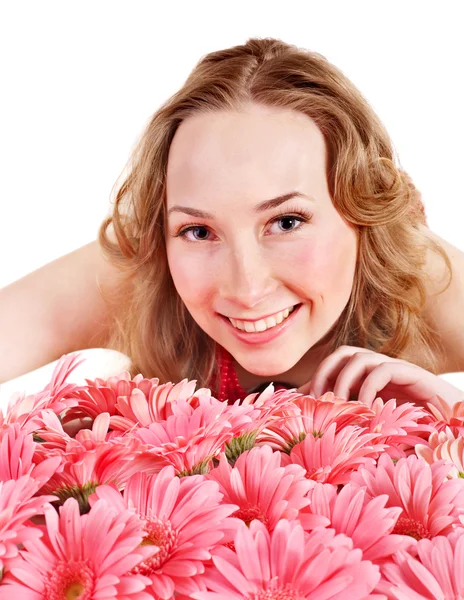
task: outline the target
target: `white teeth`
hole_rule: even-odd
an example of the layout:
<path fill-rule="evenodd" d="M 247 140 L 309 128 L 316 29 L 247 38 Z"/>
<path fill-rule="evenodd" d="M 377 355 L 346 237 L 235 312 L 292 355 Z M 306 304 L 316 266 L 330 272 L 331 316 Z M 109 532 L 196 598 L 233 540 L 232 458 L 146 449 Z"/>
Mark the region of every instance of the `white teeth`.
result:
<path fill-rule="evenodd" d="M 267 327 L 266 322 L 263 320 L 259 320 L 255 325 L 255 330 L 259 332 L 265 331 Z"/>
<path fill-rule="evenodd" d="M 255 327 L 253 323 L 247 321 L 242 323 L 244 323 L 244 325 L 245 331 L 250 332 L 251 332 L 255 331 Z"/>
<path fill-rule="evenodd" d="M 265 319 L 260 321 L 260 323 L 264 323 L 266 329 L 273 327 L 277 324 L 275 317 L 268 317 Z"/>
<path fill-rule="evenodd" d="M 251 333 L 252 332 L 262 332 L 279 324 L 289 316 L 293 311 L 295 307 L 291 307 L 284 310 L 271 317 L 254 322 L 246 321 L 242 321 L 233 319 L 229 319 L 230 321 L 237 329 Z"/>

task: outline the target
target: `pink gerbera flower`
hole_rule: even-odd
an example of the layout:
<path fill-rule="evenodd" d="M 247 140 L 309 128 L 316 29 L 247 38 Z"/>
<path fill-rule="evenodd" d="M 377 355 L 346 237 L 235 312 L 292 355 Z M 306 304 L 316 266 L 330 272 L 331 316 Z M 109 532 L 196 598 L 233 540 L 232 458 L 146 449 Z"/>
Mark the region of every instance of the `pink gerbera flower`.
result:
<path fill-rule="evenodd" d="M 259 443 L 266 443 L 277 449 L 288 453 L 294 445 L 302 441 L 309 433 L 314 437 L 321 437 L 332 424 L 336 424 L 336 432 L 349 425 L 364 424 L 372 413 L 366 405 L 356 402 L 348 402 L 344 399 L 336 397 L 332 392 L 327 392 L 318 399 L 293 393 L 293 405 L 282 414 L 282 418 L 268 425 L 258 439 Z"/>
<path fill-rule="evenodd" d="M 273 450 L 268 446 L 254 448 L 240 455 L 236 462 L 234 468 L 230 466 L 225 455 L 221 456 L 219 466 L 210 472 L 207 478 L 218 482 L 220 491 L 224 494 L 224 501 L 238 505 L 240 509 L 231 516 L 241 519 L 248 525 L 253 519 L 257 519 L 264 523 L 269 531 L 273 530 L 280 519 L 285 518 L 290 520 L 297 519 L 301 509 L 309 505 L 310 501 L 306 496 L 308 491 L 314 484 L 305 477 L 305 470 L 298 465 L 291 464 L 285 467 L 281 467 L 281 453 Z M 312 527 L 328 524 L 328 520 L 312 515 Z"/>
<path fill-rule="evenodd" d="M 186 417 L 190 419 L 196 415 L 202 419 L 202 411 L 218 411 L 225 420 L 229 423 L 231 434 L 235 436 L 240 435 L 242 432 L 247 431 L 254 426 L 253 419 L 256 415 L 256 411 L 253 406 L 246 405 L 242 405 L 239 400 L 231 405 L 216 399 L 208 393 L 193 396 L 186 401 L 179 400 L 171 404 L 171 409 L 172 415 L 179 418 Z M 203 410 L 194 412 L 199 408 Z"/>
<path fill-rule="evenodd" d="M 149 450 L 163 466 L 173 465 L 179 475 L 203 474 L 208 472 L 213 458 L 223 451 L 225 444 L 231 440 L 234 435 L 234 431 L 226 411 L 228 406 L 223 402 L 210 403 L 207 398 L 204 403 L 201 398 L 198 406 L 194 407 L 187 402 L 178 400 L 176 404 L 176 414 L 171 415 L 165 422 L 153 423 L 148 427 L 138 429 L 132 434 L 147 446 Z"/>
<path fill-rule="evenodd" d="M 295 397 L 299 395 L 289 390 L 279 390 L 274 393 L 274 386 L 270 384 L 263 392 L 248 395 L 243 401 L 237 400 L 233 405 L 228 405 L 226 412 L 234 430 L 234 437 L 225 445 L 225 452 L 229 463 L 233 465 L 241 453 L 253 448 L 262 432 L 272 424 L 285 418 L 288 414 L 296 412 L 293 404 Z M 244 412 L 239 414 L 239 410 Z"/>
<path fill-rule="evenodd" d="M 56 449 L 64 451 L 68 442 L 72 439 L 68 432 L 64 430 L 61 419 L 54 413 L 51 411 L 47 410 L 41 412 L 40 417 L 37 424 L 37 428 L 34 432 L 35 439 L 40 441 L 40 447 L 49 450 L 56 450 Z"/>
<path fill-rule="evenodd" d="M 380 589 L 388 593 L 389 597 L 399 600 L 456 600 L 464 598 L 464 571 L 463 567 L 464 555 L 464 529 L 460 528 L 448 536 L 438 536 L 432 540 L 424 539 L 419 541 L 416 547 L 417 557 L 415 558 L 405 552 L 401 552 L 396 556 L 394 562 L 384 564 Z"/>
<path fill-rule="evenodd" d="M 404 403 L 397 407 L 395 398 L 384 402 L 381 398 L 377 398 L 372 404 L 371 408 L 375 415 L 368 422 L 368 431 L 377 434 L 376 443 L 383 443 L 388 446 L 385 451 L 393 458 L 400 458 L 412 453 L 416 444 L 421 443 L 434 431 L 433 427 L 423 422 L 428 414 L 425 410 L 411 403 Z"/>
<path fill-rule="evenodd" d="M 10 561 L 18 555 L 18 544 L 23 543 L 26 539 L 40 537 L 42 532 L 28 521 L 33 517 L 42 514 L 44 505 L 51 500 L 52 496 L 44 496 L 34 497 L 40 487 L 40 483 L 29 476 L 25 475 L 15 480 L 0 482 L 0 574 L 3 569 L 7 569 Z"/>
<path fill-rule="evenodd" d="M 21 552 L 21 559 L 17 559 L 0 586 L 0 599 L 56 600 L 78 598 L 89 600 L 149 600 L 152 596 L 143 591 L 150 582 L 145 576 L 131 572 L 140 561 L 149 559 L 160 550 L 155 546 L 142 546 L 143 532 L 138 519 L 128 510 L 117 510 L 103 500 L 98 500 L 87 515 L 80 515 L 77 502 L 71 498 L 61 507 L 59 516 L 54 508 L 49 505 L 45 507 L 46 531 L 43 539 L 30 538 L 23 541 L 25 550 Z"/>
<path fill-rule="evenodd" d="M 62 424 L 62 420 L 56 415 L 50 411 L 42 411 L 40 418 L 41 426 L 34 433 L 35 437 L 40 440 L 40 447 L 49 450 L 60 450 L 64 452 L 69 443 L 74 439 L 78 440 L 82 445 L 88 439 L 91 443 L 115 440 L 123 437 L 122 433 L 110 429 L 110 418 L 109 413 L 101 413 L 93 420 L 86 420 L 85 424 L 82 421 L 78 427 L 73 428 L 73 436 L 68 433 L 69 423 L 66 426 L 66 431 Z"/>
<path fill-rule="evenodd" d="M 300 408 L 295 404 L 302 395 L 293 390 L 282 389 L 275 391 L 273 384 L 269 384 L 261 393 L 250 394 L 241 401 L 236 401 L 233 407 L 235 408 L 239 402 L 241 406 L 246 406 L 253 408 L 252 419 L 252 427 L 257 433 L 261 433 L 265 427 L 270 427 L 272 423 L 279 423 L 285 421 L 288 417 L 301 414 Z"/>
<path fill-rule="evenodd" d="M 200 394 L 200 390 L 186 402 L 171 402 L 171 414 L 178 417 L 186 416 L 190 418 L 193 414 L 193 410 L 203 406 L 203 410 L 209 410 L 214 411 L 216 406 L 223 419 L 228 422 L 230 429 L 228 435 L 229 439 L 224 443 L 224 450 L 230 463 L 233 464 L 240 454 L 254 447 L 258 435 L 271 423 L 280 419 L 292 405 L 295 394 L 284 390 L 275 391 L 272 383 L 260 394 L 251 394 L 242 401 L 238 400 L 232 404 L 221 402 L 211 396 L 208 389 L 208 394 Z"/>
<path fill-rule="evenodd" d="M 434 405 L 429 403 L 427 407 L 433 417 L 430 420 L 431 425 L 438 431 L 442 431 L 447 427 L 449 427 L 454 435 L 464 436 L 464 401 L 458 402 L 450 406 L 448 402 L 438 396 L 438 398 Z"/>
<path fill-rule="evenodd" d="M 42 489 L 43 492 L 55 494 L 63 503 L 67 498 L 73 497 L 78 500 L 82 512 L 89 510 L 88 496 L 93 493 L 98 485 L 111 483 L 119 489 L 123 488 L 131 475 L 142 470 L 153 473 L 159 471 L 162 465 L 153 455 L 147 452 L 145 446 L 137 439 L 129 437 L 125 438 L 117 438 L 105 441 L 109 419 L 109 414 L 102 414 L 95 419 L 92 430 L 80 430 L 74 439 L 70 439 L 63 452 L 55 451 L 61 458 L 61 466 Z"/>
<path fill-rule="evenodd" d="M 417 540 L 450 533 L 456 524 L 460 524 L 459 515 L 464 507 L 464 482 L 460 480 L 446 480 L 450 466 L 442 463 L 435 463 L 431 465 L 413 455 L 400 459 L 396 464 L 386 453 L 379 457 L 377 466 L 367 466 L 352 474 L 352 481 L 367 488 L 368 493 L 372 498 L 386 493 L 388 499 L 386 507 L 400 507 L 402 511 L 393 530 L 393 533 L 408 535 Z"/>
<path fill-rule="evenodd" d="M 380 444 L 371 444 L 376 434 L 367 434 L 365 430 L 355 426 L 347 426 L 337 432 L 335 421 L 328 428 L 321 436 L 307 435 L 304 440 L 293 447 L 289 456 L 283 454 L 283 464 L 295 463 L 306 469 L 307 477 L 316 481 L 336 484 L 344 484 L 349 481 L 351 473 L 358 469 L 360 465 L 369 463 L 374 464 L 374 460 L 385 446 Z"/>
<path fill-rule="evenodd" d="M 55 367 L 50 381 L 41 392 L 27 396 L 23 393 L 16 392 L 10 399 L 5 418 L 0 410 L 0 424 L 7 424 L 18 423 L 30 433 L 37 427 L 37 420 L 42 410 L 51 410 L 57 414 L 61 414 L 65 410 L 77 404 L 77 400 L 71 395 L 84 387 L 65 382 L 67 378 L 77 366 L 81 364 L 85 359 L 79 359 L 80 354 L 71 354 L 62 356 Z"/>
<path fill-rule="evenodd" d="M 89 417 L 93 419 L 102 412 L 108 412 L 111 417 L 110 425 L 112 429 L 124 432 L 140 426 L 147 426 L 153 422 L 164 420 L 172 414 L 171 407 L 172 403 L 179 399 L 187 400 L 194 396 L 196 381 L 183 380 L 177 384 L 169 383 L 159 385 L 159 378 L 146 379 L 140 374 L 131 380 L 129 372 L 124 372 L 119 375 L 111 377 L 106 381 L 98 378 L 94 381 L 87 380 L 88 386 L 85 390 L 80 391 L 76 396 L 79 400 L 79 405 L 66 413 L 66 421 Z M 210 390 L 198 390 L 197 393 L 210 393 Z"/>
<path fill-rule="evenodd" d="M 129 424 L 131 428 L 135 425 L 145 427 L 154 422 L 164 421 L 174 413 L 174 408 L 178 401 L 184 401 L 190 404 L 194 404 L 199 396 L 211 397 L 211 390 L 199 389 L 195 393 L 196 381 L 185 379 L 176 384 L 170 383 L 154 386 L 150 390 L 148 394 L 144 393 L 139 389 L 135 389 L 130 396 L 119 396 L 116 406 L 120 417 L 113 417 L 111 423 L 113 429 L 121 429 L 123 424 L 123 419 L 126 419 L 126 429 Z"/>
<path fill-rule="evenodd" d="M 370 562 L 362 560 L 362 551 L 352 548 L 352 541 L 342 534 L 336 535 L 332 529 L 317 528 L 308 535 L 297 521 L 281 520 L 270 534 L 262 522 L 254 520 L 249 528 L 244 525 L 238 529 L 234 543 L 236 551 L 224 546 L 218 547 L 213 554 L 214 567 L 208 568 L 202 579 L 208 590 L 191 593 L 191 597 L 198 600 L 306 600 L 339 600 L 348 598 L 352 600 L 365 599 L 375 587 L 380 577 L 378 567 Z"/>
<path fill-rule="evenodd" d="M 75 395 L 79 402 L 77 407 L 70 410 L 66 417 L 69 419 L 89 417 L 93 419 L 99 414 L 103 412 L 107 412 L 111 415 L 118 414 L 116 406 L 119 397 L 131 396 L 132 392 L 137 389 L 146 397 L 148 397 L 152 389 L 157 387 L 159 382 L 159 378 L 145 379 L 141 373 L 132 379 L 128 371 L 124 371 L 118 375 L 112 376 L 106 380 L 99 378 L 92 380 L 86 379 L 87 386 Z"/>
<path fill-rule="evenodd" d="M 367 495 L 365 488 L 361 488 L 355 484 L 349 483 L 343 487 L 338 494 L 336 487 L 330 484 L 322 484 L 318 483 L 310 491 L 308 495 L 311 503 L 309 509 L 305 509 L 299 518 L 305 528 L 306 513 L 324 516 L 328 522 L 328 526 L 332 528 L 338 533 L 344 533 L 353 540 L 354 547 L 359 548 L 363 551 L 363 558 L 375 562 L 383 561 L 399 550 L 407 548 L 411 545 L 411 538 L 391 533 L 402 510 L 398 507 L 385 508 L 388 498 L 384 495 L 372 498 Z"/>
<path fill-rule="evenodd" d="M 295 391 L 283 389 L 274 391 L 274 386 L 271 382 L 261 393 L 253 393 L 248 395 L 241 401 L 239 401 L 241 405 L 250 406 L 259 411 L 262 419 L 272 417 L 281 417 L 287 414 L 286 410 L 293 407 L 296 399 L 302 395 Z"/>
<path fill-rule="evenodd" d="M 148 476 L 142 473 L 133 476 L 129 481 L 122 497 L 115 489 L 109 486 L 99 486 L 96 491 L 96 497 L 105 499 L 120 509 L 127 507 L 136 512 L 144 530 L 144 544 L 159 546 L 160 552 L 139 564 L 133 571 L 147 576 L 151 582 L 151 590 L 158 598 L 169 599 L 174 595 L 174 591 L 184 594 L 200 589 L 194 578 L 204 571 L 204 565 L 211 557 L 210 550 L 224 538 L 224 532 L 236 527 L 236 521 L 227 518 L 236 510 L 237 506 L 224 503 L 216 482 L 204 480 L 200 475 L 182 478 L 177 477 L 173 467 L 167 466 L 157 475 Z"/>
<path fill-rule="evenodd" d="M 450 428 L 446 427 L 446 429 L 439 432 L 433 432 L 430 436 L 427 444 L 417 444 L 415 448 L 417 455 L 422 458 L 429 464 L 439 461 L 444 461 L 452 466 L 447 477 L 455 477 L 464 478 L 464 439 L 461 437 L 456 438 L 453 434 Z"/>
<path fill-rule="evenodd" d="M 52 476 L 60 465 L 61 461 L 60 457 L 49 457 L 45 456 L 38 460 L 36 452 L 39 446 L 33 439 L 32 434 L 20 428 L 19 424 L 16 423 L 0 430 L 0 481 L 6 481 L 12 479 L 18 479 L 24 475 L 29 475 L 41 484 L 46 483 Z"/>

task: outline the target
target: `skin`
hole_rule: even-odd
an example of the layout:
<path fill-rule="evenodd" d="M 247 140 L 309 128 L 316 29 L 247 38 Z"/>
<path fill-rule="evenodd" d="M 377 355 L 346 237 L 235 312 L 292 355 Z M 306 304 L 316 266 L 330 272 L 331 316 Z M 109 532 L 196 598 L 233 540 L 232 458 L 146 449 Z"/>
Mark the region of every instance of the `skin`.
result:
<path fill-rule="evenodd" d="M 240 383 L 248 388 L 270 379 L 287 381 L 297 387 L 307 383 L 324 357 L 328 355 L 327 346 L 331 330 L 348 302 L 352 288 L 357 258 L 357 232 L 335 209 L 328 190 L 326 175 L 326 148 L 322 133 L 310 118 L 293 110 L 250 104 L 238 110 L 197 114 L 184 121 L 175 134 L 170 150 L 167 172 L 167 201 L 168 217 L 166 243 L 168 262 L 176 289 L 193 318 L 204 331 L 230 352 L 235 359 Z M 303 304 L 290 327 L 268 344 L 249 346 L 237 339 L 218 314 L 240 319 L 256 319 L 298 304 Z M 296 190 L 304 196 L 288 200 L 278 207 L 259 213 L 254 210 L 254 205 Z M 177 210 L 168 213 L 175 205 L 210 212 L 213 218 L 198 218 Z M 301 210 L 310 212 L 309 223 L 288 219 L 273 220 L 281 213 L 293 215 Z M 175 235 L 188 226 L 197 226 L 183 238 Z"/>
<path fill-rule="evenodd" d="M 412 363 L 358 347 L 342 345 L 321 362 L 311 380 L 297 390 L 301 393 L 308 394 L 318 399 L 327 391 L 332 391 L 335 396 L 347 399 L 354 393 L 357 400 L 370 406 L 378 398 L 387 401 L 394 397 L 399 405 L 408 402 L 427 407 L 431 405 L 436 407 L 444 414 L 457 403 L 464 401 L 464 392 L 436 375 Z M 334 384 L 328 386 L 331 380 Z"/>

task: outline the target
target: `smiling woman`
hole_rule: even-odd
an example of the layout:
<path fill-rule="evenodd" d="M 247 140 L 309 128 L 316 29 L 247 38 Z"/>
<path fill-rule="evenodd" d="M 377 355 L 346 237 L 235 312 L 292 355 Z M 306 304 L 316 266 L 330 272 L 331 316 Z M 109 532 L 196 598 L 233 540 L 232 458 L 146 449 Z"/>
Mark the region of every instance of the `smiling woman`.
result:
<path fill-rule="evenodd" d="M 325 335 L 347 304 L 352 288 L 357 256 L 357 230 L 344 220 L 331 201 L 326 178 L 325 142 L 322 133 L 309 117 L 293 110 L 248 102 L 237 109 L 197 114 L 186 119 L 178 128 L 169 151 L 166 185 L 168 217 L 166 249 L 170 273 L 177 291 L 189 313 L 204 332 L 232 354 L 243 369 L 253 375 L 255 380 L 283 373 L 288 381 L 297 381 L 295 366 L 309 374 L 315 366 L 306 352 Z M 264 320 L 278 314 L 280 325 L 269 328 Z M 298 306 L 290 318 L 283 320 L 283 312 Z M 186 205 L 183 210 L 190 218 L 172 208 L 181 204 Z M 255 333 L 255 322 L 257 327 L 267 331 Z"/>
<path fill-rule="evenodd" d="M 212 389 L 220 398 L 234 400 L 272 380 L 307 391 L 311 381 L 318 393 L 334 388 L 348 397 L 377 366 L 395 361 L 392 372 L 407 361 L 435 373 L 464 369 L 464 322 L 458 320 L 464 298 L 464 261 L 461 253 L 428 230 L 419 194 L 394 152 L 392 143 L 377 114 L 345 75 L 321 55 L 274 39 L 250 39 L 246 44 L 211 53 L 201 59 L 181 89 L 154 113 L 131 157 L 129 173 L 117 192 L 113 214 L 100 225 L 98 245 L 63 259 L 47 271 L 49 280 L 67 282 L 46 313 L 47 317 L 40 339 L 50 340 L 46 356 L 50 362 L 65 352 L 100 345 L 120 351 L 132 360 L 132 373 L 174 382 L 186 377 Z M 8 289 L 4 298 L 30 297 L 31 286 L 45 288 L 40 272 Z M 13 356 L 10 361 L 10 377 L 21 374 Z M 406 385 L 402 370 L 397 385 Z"/>
<path fill-rule="evenodd" d="M 109 309 L 119 326 L 114 328 L 108 345 L 130 355 L 135 371 L 173 381 L 186 377 L 217 390 L 224 378 L 219 365 L 228 364 L 239 390 L 250 389 L 269 380 L 281 380 L 300 387 L 312 377 L 321 361 L 342 345 L 361 347 L 414 362 L 436 373 L 442 364 L 443 339 L 423 313 L 428 297 L 445 289 L 450 279 L 441 276 L 439 290 L 431 275 L 449 275 L 451 264 L 445 250 L 428 235 L 420 196 L 394 154 L 392 143 L 380 120 L 355 86 L 323 56 L 271 39 L 251 39 L 245 44 L 207 55 L 197 65 L 183 87 L 154 114 L 132 158 L 132 170 L 117 196 L 113 215 L 102 224 L 99 241 L 109 260 L 120 268 L 131 283 L 131 292 L 122 303 L 118 291 L 107 295 Z M 113 224 L 116 238 L 108 239 L 107 226 Z M 426 267 L 436 255 L 434 274 Z"/>

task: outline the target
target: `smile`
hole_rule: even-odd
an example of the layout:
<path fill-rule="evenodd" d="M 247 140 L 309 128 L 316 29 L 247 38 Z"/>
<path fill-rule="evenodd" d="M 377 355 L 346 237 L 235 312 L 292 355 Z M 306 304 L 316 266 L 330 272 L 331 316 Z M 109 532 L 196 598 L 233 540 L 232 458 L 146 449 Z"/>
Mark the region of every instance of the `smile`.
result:
<path fill-rule="evenodd" d="M 298 305 L 295 305 L 266 318 L 255 321 L 245 321 L 228 318 L 228 319 L 235 328 L 248 333 L 264 332 L 265 331 L 272 328 L 281 323 L 293 312 Z"/>

